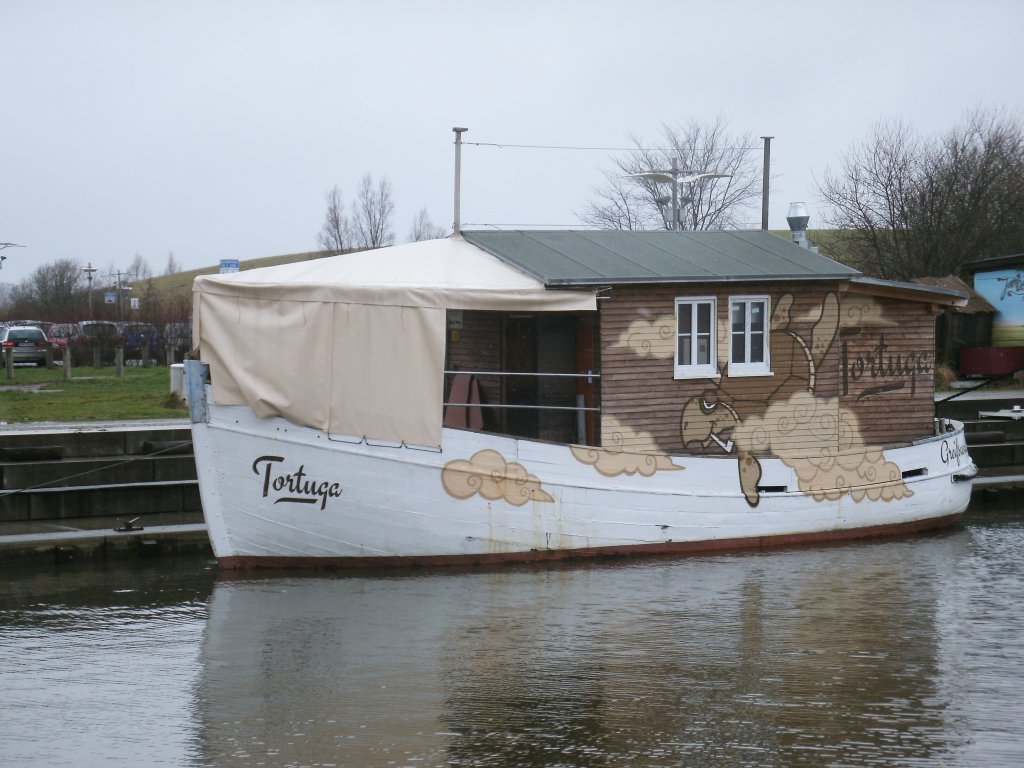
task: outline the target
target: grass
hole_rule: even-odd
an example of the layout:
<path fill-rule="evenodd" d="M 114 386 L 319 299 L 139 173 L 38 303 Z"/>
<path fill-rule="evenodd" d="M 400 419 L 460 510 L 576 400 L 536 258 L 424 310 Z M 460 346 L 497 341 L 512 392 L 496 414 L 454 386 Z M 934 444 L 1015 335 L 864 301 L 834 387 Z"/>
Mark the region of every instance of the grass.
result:
<path fill-rule="evenodd" d="M 15 366 L 13 379 L 7 379 L 5 369 L 0 368 L 0 422 L 16 423 L 35 422 L 80 422 L 121 420 L 183 418 L 188 411 L 169 396 L 170 373 L 168 368 L 161 366 L 147 368 L 128 366 L 123 377 L 118 378 L 112 366 L 102 368 L 80 367 L 74 369 L 72 380 L 64 381 L 62 368 L 41 369 Z"/>
<path fill-rule="evenodd" d="M 202 275 L 215 274 L 219 273 L 219 265 L 175 273 L 170 275 L 155 276 L 149 280 L 149 286 L 139 286 L 140 291 L 151 290 L 154 299 L 183 301 L 187 303 L 191 302 L 192 285 L 195 277 Z M 312 260 L 332 255 L 334 252 L 314 251 L 308 252 L 243 260 L 239 262 L 240 271 L 300 261 Z"/>

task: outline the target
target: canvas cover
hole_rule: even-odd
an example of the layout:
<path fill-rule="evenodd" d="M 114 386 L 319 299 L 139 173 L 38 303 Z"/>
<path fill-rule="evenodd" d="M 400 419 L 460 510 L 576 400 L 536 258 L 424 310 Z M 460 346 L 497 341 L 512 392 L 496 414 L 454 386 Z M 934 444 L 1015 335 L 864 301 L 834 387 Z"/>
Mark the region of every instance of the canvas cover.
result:
<path fill-rule="evenodd" d="M 260 416 L 279 415 L 291 421 L 342 435 L 428 446 L 440 446 L 447 309 L 514 311 L 591 311 L 597 309 L 593 291 L 553 291 L 459 237 L 429 241 L 233 273 L 197 277 L 193 286 L 193 343 L 211 370 L 214 403 L 245 404 Z"/>

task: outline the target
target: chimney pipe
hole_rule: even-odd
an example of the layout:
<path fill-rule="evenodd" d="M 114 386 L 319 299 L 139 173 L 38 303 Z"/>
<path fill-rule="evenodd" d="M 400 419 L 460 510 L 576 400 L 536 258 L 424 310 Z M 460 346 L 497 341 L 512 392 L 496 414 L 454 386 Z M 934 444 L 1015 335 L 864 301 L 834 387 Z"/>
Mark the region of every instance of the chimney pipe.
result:
<path fill-rule="evenodd" d="M 455 172 L 454 195 L 454 211 L 453 234 L 458 236 L 461 232 L 460 210 L 461 184 L 461 159 L 462 133 L 466 132 L 468 129 L 464 127 L 453 127 L 452 131 L 456 134 L 455 143 Z"/>
<path fill-rule="evenodd" d="M 809 216 L 804 202 L 793 202 L 790 205 L 787 215 L 787 221 L 791 230 L 792 242 L 802 247 L 810 249 L 811 245 L 807 238 L 807 227 L 809 220 Z"/>
<path fill-rule="evenodd" d="M 770 170 L 770 143 L 773 136 L 762 136 L 764 143 L 763 177 L 762 190 L 762 213 L 761 230 L 768 230 L 769 208 L 769 192 Z"/>

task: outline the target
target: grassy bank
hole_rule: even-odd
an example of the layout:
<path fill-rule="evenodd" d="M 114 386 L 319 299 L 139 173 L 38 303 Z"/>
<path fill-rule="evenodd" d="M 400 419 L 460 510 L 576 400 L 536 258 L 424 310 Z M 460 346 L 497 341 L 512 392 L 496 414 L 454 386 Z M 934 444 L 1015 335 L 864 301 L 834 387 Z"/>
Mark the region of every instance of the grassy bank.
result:
<path fill-rule="evenodd" d="M 0 367 L 0 422 L 16 423 L 33 422 L 87 422 L 91 421 L 180 418 L 187 415 L 185 408 L 177 404 L 169 395 L 170 375 L 168 367 L 126 367 L 124 377 L 118 378 L 113 367 L 99 368 L 83 367 L 74 369 L 74 378 L 65 382 L 61 368 L 46 369 L 15 367 L 13 379 L 7 379 L 5 370 Z"/>

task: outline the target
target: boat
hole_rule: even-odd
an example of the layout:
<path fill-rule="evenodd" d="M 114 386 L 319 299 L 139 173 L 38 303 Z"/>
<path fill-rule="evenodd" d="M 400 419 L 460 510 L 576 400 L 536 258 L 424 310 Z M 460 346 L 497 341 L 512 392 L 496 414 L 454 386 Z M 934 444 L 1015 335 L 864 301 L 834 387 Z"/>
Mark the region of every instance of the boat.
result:
<path fill-rule="evenodd" d="M 960 422 L 933 418 L 934 316 L 941 306 L 963 305 L 967 297 L 954 289 L 878 280 L 768 231 L 520 231 L 459 231 L 451 237 L 195 279 L 192 339 L 199 358 L 187 362 L 185 375 L 201 499 L 215 556 L 223 568 L 461 565 L 742 549 L 909 533 L 951 524 L 967 509 L 975 470 Z"/>

